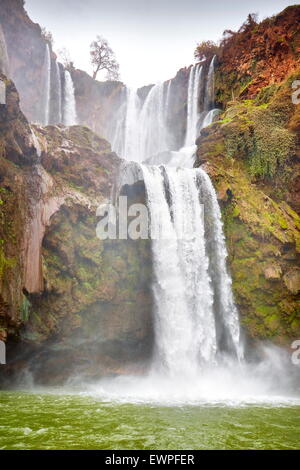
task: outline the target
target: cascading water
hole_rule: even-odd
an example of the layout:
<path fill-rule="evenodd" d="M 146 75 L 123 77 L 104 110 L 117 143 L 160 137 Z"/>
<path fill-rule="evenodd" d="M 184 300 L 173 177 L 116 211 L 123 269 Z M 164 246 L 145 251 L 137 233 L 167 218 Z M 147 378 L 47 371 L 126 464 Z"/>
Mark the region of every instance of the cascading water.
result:
<path fill-rule="evenodd" d="M 172 80 L 169 80 L 168 84 L 167 85 L 166 97 L 165 102 L 165 114 L 164 112 L 165 120 L 165 125 L 167 125 L 167 123 L 169 115 L 170 102 L 171 96 L 172 84 Z"/>
<path fill-rule="evenodd" d="M 215 106 L 214 105 L 215 90 L 214 87 L 215 87 L 214 82 L 214 68 L 215 64 L 216 56 L 214 56 L 211 61 L 208 72 L 207 79 L 206 90 L 204 102 L 204 110 L 207 111 Z"/>
<path fill-rule="evenodd" d="M 197 135 L 197 127 L 199 114 L 198 111 L 198 102 L 200 81 L 202 76 L 202 66 L 198 64 L 192 66 L 190 72 L 188 88 L 187 119 L 187 125 L 185 143 L 185 148 L 195 144 L 195 142 Z"/>
<path fill-rule="evenodd" d="M 50 109 L 51 87 L 51 60 L 50 51 L 48 43 L 47 42 L 45 52 L 44 73 L 45 80 L 44 85 L 44 112 L 43 125 L 49 125 Z"/>
<path fill-rule="evenodd" d="M 202 66 L 198 64 L 191 67 L 188 87 L 187 128 L 185 142 L 187 147 L 170 154 L 177 157 L 176 166 L 172 160 L 169 166 L 152 166 L 136 163 L 133 170 L 144 180 L 148 208 L 151 222 L 149 231 L 152 242 L 154 311 L 155 327 L 155 352 L 152 370 L 160 371 L 172 377 L 193 377 L 206 365 L 216 365 L 223 353 L 241 360 L 243 355 L 241 346 L 238 314 L 233 299 L 231 288 L 231 281 L 226 269 L 226 260 L 227 254 L 222 228 L 221 215 L 215 192 L 207 174 L 202 170 L 184 168 L 186 155 L 194 153 L 199 117 L 199 91 L 201 87 L 201 81 L 205 79 Z M 138 161 L 137 154 L 149 164 L 149 156 L 155 155 L 155 162 L 159 163 L 162 152 L 168 149 L 166 124 L 170 97 L 171 81 L 166 86 L 159 84 L 152 87 L 140 111 L 140 105 L 135 92 L 127 91 L 127 99 L 124 152 L 128 159 Z M 210 65 L 205 89 L 211 94 L 207 102 L 212 102 L 213 59 Z"/>
<path fill-rule="evenodd" d="M 171 166 L 193 167 L 196 148 L 195 143 L 196 138 L 204 124 L 210 125 L 215 114 L 209 106 L 214 103 L 213 96 L 214 91 L 213 80 L 215 59 L 213 58 L 210 64 L 207 77 L 204 77 L 203 68 L 199 63 L 190 67 L 187 94 L 187 112 L 186 133 L 184 147 L 176 151 L 172 149 L 172 133 L 169 127 L 170 104 L 172 100 L 172 80 L 152 86 L 143 103 L 142 104 L 136 90 L 127 89 L 124 101 L 120 109 L 110 137 L 112 142 L 112 148 L 124 159 L 140 162 L 145 161 L 149 164 L 156 164 L 165 163 Z M 204 80 L 206 80 L 204 103 L 203 111 L 199 110 L 199 94 Z"/>
<path fill-rule="evenodd" d="M 164 84 L 160 83 L 152 87 L 146 99 L 141 111 L 139 119 L 140 119 L 138 148 L 140 156 L 141 155 L 146 159 L 152 156 L 168 150 L 168 138 L 164 115 L 165 115 L 165 105 Z"/>
<path fill-rule="evenodd" d="M 120 157 L 124 158 L 125 152 L 124 148 L 125 146 L 125 129 L 128 106 L 128 100 L 129 88 L 123 87 L 121 91 L 120 98 L 120 104 L 119 109 L 117 109 L 115 118 L 113 122 L 110 122 L 107 130 L 108 140 L 111 142 L 112 148 Z"/>
<path fill-rule="evenodd" d="M 202 169 L 194 170 L 183 168 L 161 167 L 141 165 L 151 220 L 150 233 L 152 244 L 154 274 L 153 289 L 155 305 L 156 341 L 155 369 L 164 368 L 164 374 L 194 376 L 203 365 L 216 364 L 219 353 L 225 352 L 241 359 L 242 353 L 240 338 L 238 314 L 233 301 L 230 278 L 226 269 L 226 259 L 227 255 L 222 228 L 221 216 L 215 192 L 207 174 Z M 207 233 L 210 237 L 210 243 L 206 241 Z"/>
<path fill-rule="evenodd" d="M 120 156 L 128 160 L 141 162 L 147 159 L 155 159 L 156 156 L 169 151 L 169 147 L 170 137 L 167 123 L 172 81 L 170 80 L 167 84 L 161 83 L 153 86 L 150 90 L 143 104 L 136 90 L 128 88 L 125 91 L 125 99 L 119 111 L 113 131 L 110 132 L 113 150 L 117 152 Z"/>
<path fill-rule="evenodd" d="M 70 72 L 67 70 L 65 70 L 65 75 L 64 98 L 64 104 L 63 119 L 63 123 L 67 126 L 77 125 L 77 119 L 76 106 L 75 93 L 73 81 Z"/>
<path fill-rule="evenodd" d="M 140 101 L 138 95 L 134 89 L 127 89 L 127 102 L 125 122 L 125 127 L 124 150 L 124 155 L 127 159 L 131 160 L 135 160 L 139 154 L 138 141 L 135 137 L 137 130 L 137 122 L 139 122 L 139 117 Z"/>
<path fill-rule="evenodd" d="M 5 38 L 1 24 L 0 25 L 0 68 L 1 72 L 5 74 L 8 78 L 10 74 L 9 59 L 7 49 L 6 41 Z"/>
<path fill-rule="evenodd" d="M 56 65 L 56 78 L 57 98 L 57 102 L 58 100 L 57 107 L 57 123 L 62 123 L 62 86 L 60 69 L 57 61 L 57 59 L 55 63 Z"/>
<path fill-rule="evenodd" d="M 31 128 L 32 143 L 39 161 L 40 163 L 40 159 L 42 152 L 41 147 L 38 139 L 33 129 Z"/>
<path fill-rule="evenodd" d="M 130 376 L 104 380 L 88 393 L 129 401 L 152 401 L 166 403 L 221 403 L 277 402 L 278 389 L 284 395 L 289 387 L 277 386 L 283 370 L 290 370 L 289 360 L 275 349 L 262 348 L 262 354 L 267 358 L 258 365 L 245 362 L 243 343 L 241 337 L 238 312 L 234 302 L 230 277 L 226 265 L 227 253 L 220 211 L 215 191 L 209 177 L 203 169 L 186 168 L 187 160 L 192 164 L 191 158 L 195 150 L 192 139 L 196 138 L 201 126 L 201 113 L 206 116 L 205 122 L 211 123 L 215 114 L 212 91 L 214 61 L 213 59 L 203 88 L 211 96 L 203 98 L 203 110 L 199 109 L 199 91 L 203 77 L 201 66 L 196 65 L 190 69 L 186 143 L 190 145 L 172 154 L 166 165 L 161 151 L 167 146 L 166 131 L 156 126 L 166 127 L 171 85 L 165 89 L 160 85 L 153 87 L 140 110 L 134 95 L 128 96 L 126 117 L 130 124 L 124 134 L 127 139 L 139 139 L 137 144 L 128 143 L 121 148 L 134 149 L 129 151 L 131 162 L 124 163 L 121 172 L 120 188 L 143 180 L 150 221 L 149 232 L 151 242 L 153 277 L 152 281 L 153 301 L 154 347 L 152 362 L 147 374 L 139 378 Z M 144 127 L 140 133 L 140 122 Z M 282 394 L 279 400 L 285 402 Z M 152 134 L 154 142 L 149 141 Z M 154 158 L 148 159 L 154 153 Z"/>
<path fill-rule="evenodd" d="M 186 130 L 185 145 L 180 150 L 171 152 L 171 158 L 168 163 L 169 165 L 176 166 L 183 166 L 188 168 L 192 168 L 194 163 L 194 157 L 197 148 L 195 144 L 196 138 L 201 128 L 199 128 L 199 92 L 202 84 L 202 80 L 204 80 L 203 68 L 200 64 L 196 64 L 190 68 L 187 96 L 187 119 Z M 204 116 L 206 113 L 202 113 Z"/>

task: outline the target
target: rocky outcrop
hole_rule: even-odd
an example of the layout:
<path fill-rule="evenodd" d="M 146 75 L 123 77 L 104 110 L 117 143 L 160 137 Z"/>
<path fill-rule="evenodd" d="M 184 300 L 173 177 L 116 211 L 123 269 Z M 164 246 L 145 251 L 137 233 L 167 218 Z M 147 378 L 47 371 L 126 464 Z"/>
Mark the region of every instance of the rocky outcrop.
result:
<path fill-rule="evenodd" d="M 300 330 L 299 289 L 300 234 L 299 175 L 300 177 L 299 140 L 293 123 L 298 122 L 299 105 L 293 104 L 291 97 L 293 81 L 300 78 L 300 70 L 292 73 L 286 80 L 274 87 L 272 93 L 266 95 L 262 88 L 255 99 L 231 101 L 227 103 L 225 112 L 210 127 L 203 130 L 198 141 L 197 166 L 203 165 L 211 176 L 217 189 L 223 213 L 226 237 L 229 254 L 229 263 L 233 279 L 233 288 L 244 328 L 252 338 L 270 338 L 279 344 L 290 344 L 292 338 L 299 338 Z"/>
<path fill-rule="evenodd" d="M 1 207 L 0 230 L 0 282 L 1 286 L 0 305 L 0 336 L 5 338 L 9 335 L 13 336 L 17 335 L 20 325 L 20 309 L 22 305 L 23 297 L 22 289 L 23 285 L 24 261 L 24 229 L 26 225 L 28 207 L 26 202 L 28 193 L 33 189 L 30 178 L 27 180 L 27 175 L 33 167 L 37 161 L 37 155 L 33 144 L 30 126 L 19 108 L 19 99 L 14 84 L 0 74 L 0 82 L 6 89 L 6 104 L 0 105 L 0 200 Z"/>
<path fill-rule="evenodd" d="M 300 38 L 298 24 L 300 16 L 300 6 L 296 5 L 287 8 L 282 13 L 257 24 L 250 18 L 237 33 L 229 32 L 217 52 L 217 67 L 215 83 L 217 101 L 224 111 L 209 128 L 203 129 L 198 140 L 197 166 L 204 165 L 215 184 L 222 209 L 229 256 L 229 264 L 233 279 L 233 288 L 245 331 L 252 338 L 270 338 L 275 342 L 288 345 L 300 335 L 299 283 L 300 239 L 300 139 L 300 107 L 292 99 L 295 82 L 300 79 Z"/>
<path fill-rule="evenodd" d="M 24 9 L 24 2 L 21 0 L 1 0 L 0 21 L 4 35 L 8 57 L 10 76 L 13 80 L 20 94 L 21 102 L 21 108 L 30 122 L 43 122 L 43 111 L 44 89 L 43 85 L 45 82 L 44 74 L 45 68 L 45 58 L 46 42 L 43 38 L 40 26 L 32 22 Z"/>
<path fill-rule="evenodd" d="M 102 136 L 109 138 L 111 134 L 112 117 L 117 114 L 117 110 L 124 98 L 125 88 L 121 82 L 113 81 L 100 82 L 95 80 L 85 72 L 76 69 L 72 69 L 71 73 L 75 88 L 75 93 L 78 122 L 87 126 L 95 132 Z"/>
<path fill-rule="evenodd" d="M 51 381 L 61 381 L 72 373 L 80 373 L 82 364 L 90 363 L 84 369 L 86 375 L 99 376 L 124 370 L 138 357 L 142 363 L 150 356 L 152 344 L 151 299 L 150 289 L 151 263 L 150 252 L 146 242 L 99 240 L 96 235 L 97 218 L 96 211 L 98 205 L 109 198 L 120 160 L 111 150 L 110 144 L 85 127 L 75 126 L 68 128 L 61 126 L 31 127 L 19 109 L 17 92 L 13 84 L 2 76 L 7 88 L 7 106 L 1 105 L 1 155 L 0 178 L 1 214 L 0 237 L 0 335 L 8 344 L 10 363 L 2 369 L 8 377 L 21 367 L 31 368 L 36 379 L 45 382 L 44 370 Z"/>
<path fill-rule="evenodd" d="M 295 295 L 299 293 L 300 291 L 300 269 L 295 267 L 295 268 L 288 271 L 286 273 L 283 278 L 285 284 L 287 288 L 291 293 Z"/>
<path fill-rule="evenodd" d="M 25 10 L 23 0 L 1 0 L 0 19 L 0 69 L 14 81 L 20 95 L 20 105 L 23 112 L 29 121 L 41 124 L 45 124 L 45 106 L 47 82 L 47 67 L 46 46 L 50 48 L 51 70 L 50 103 L 50 110 L 49 123 L 58 124 L 58 107 L 57 102 L 59 93 L 57 79 L 57 72 L 61 75 L 60 79 L 62 84 L 62 96 L 64 92 L 64 67 L 60 64 L 56 65 L 57 58 L 50 43 L 44 35 L 39 25 L 32 22 Z M 100 135 L 108 137 L 108 122 L 119 103 L 124 85 L 119 82 L 99 82 L 93 79 L 86 73 L 70 66 L 70 71 L 75 87 L 78 123 L 89 127 Z"/>
<path fill-rule="evenodd" d="M 264 94 L 269 93 L 289 75 L 300 67 L 300 34 L 298 25 L 300 17 L 300 5 L 295 5 L 287 8 L 278 15 L 266 19 L 259 24 L 252 20 L 245 22 L 238 32 L 227 31 L 218 52 L 219 67 L 216 76 L 217 101 L 223 105 L 234 98 L 252 99 L 264 88 Z"/>

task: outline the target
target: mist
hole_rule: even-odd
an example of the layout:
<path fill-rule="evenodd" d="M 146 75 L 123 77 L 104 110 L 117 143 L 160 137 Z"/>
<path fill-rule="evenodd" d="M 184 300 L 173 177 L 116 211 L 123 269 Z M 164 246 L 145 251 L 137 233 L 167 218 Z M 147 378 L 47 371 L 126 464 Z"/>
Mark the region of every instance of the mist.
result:
<path fill-rule="evenodd" d="M 151 2 L 132 0 L 126 2 L 119 0 L 106 1 L 98 0 L 88 0 L 84 2 L 80 0 L 54 0 L 50 2 L 41 2 L 37 0 L 26 0 L 25 8 L 32 19 L 53 33 L 55 51 L 64 47 L 68 49 L 76 67 L 82 69 L 91 74 L 92 70 L 89 59 L 89 45 L 99 33 L 107 38 L 120 64 L 121 80 L 129 86 L 138 87 L 172 78 L 181 67 L 189 65 L 194 62 L 193 52 L 198 42 L 208 40 L 219 41 L 225 29 L 237 30 L 245 20 L 250 11 L 258 13 L 260 20 L 277 13 L 292 3 L 287 0 L 255 0 L 250 3 L 233 0 L 224 2 L 217 0 L 208 2 L 192 0 L 180 1 L 155 0 Z M 99 81 L 105 77 L 99 75 Z"/>

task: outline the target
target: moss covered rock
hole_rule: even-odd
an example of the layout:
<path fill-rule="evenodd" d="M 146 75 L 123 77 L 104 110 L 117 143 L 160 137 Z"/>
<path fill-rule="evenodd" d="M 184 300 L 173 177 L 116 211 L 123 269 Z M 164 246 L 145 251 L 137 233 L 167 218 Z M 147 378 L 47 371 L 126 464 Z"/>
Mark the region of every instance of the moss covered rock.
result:
<path fill-rule="evenodd" d="M 256 338 L 270 338 L 279 343 L 290 343 L 291 339 L 300 337 L 300 301 L 298 289 L 298 269 L 300 254 L 300 225 L 298 196 L 299 164 L 298 156 L 299 146 L 297 135 L 291 128 L 290 124 L 298 112 L 298 107 L 291 102 L 291 83 L 298 74 L 294 74 L 265 97 L 263 105 L 260 99 L 229 102 L 224 113 L 218 121 L 203 131 L 198 141 L 197 165 L 203 165 L 213 179 L 222 208 L 226 238 L 229 254 L 229 265 L 233 280 L 233 288 L 240 311 L 242 323 L 250 336 Z"/>

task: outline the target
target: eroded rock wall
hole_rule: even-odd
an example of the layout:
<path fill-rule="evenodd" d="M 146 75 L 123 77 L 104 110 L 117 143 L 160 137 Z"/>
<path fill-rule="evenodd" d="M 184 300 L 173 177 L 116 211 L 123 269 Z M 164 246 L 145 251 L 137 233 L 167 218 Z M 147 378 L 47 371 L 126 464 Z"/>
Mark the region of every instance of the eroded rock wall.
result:
<path fill-rule="evenodd" d="M 263 99 L 263 88 L 254 100 L 239 100 L 228 102 L 224 113 L 208 128 L 203 130 L 198 141 L 197 166 L 203 165 L 212 178 L 217 190 L 223 214 L 227 245 L 229 252 L 229 265 L 233 279 L 233 288 L 245 331 L 250 337 L 264 339 L 268 338 L 277 343 L 290 345 L 292 340 L 300 337 L 300 271 L 299 267 L 300 255 L 299 180 L 300 171 L 299 148 L 299 104 L 293 104 L 291 97 L 293 91 L 292 84 L 294 80 L 300 78 L 300 70 L 292 74 Z"/>
<path fill-rule="evenodd" d="M 8 378 L 24 369 L 30 369 L 37 381 L 61 382 L 71 374 L 85 371 L 85 375 L 94 377 L 124 371 L 138 360 L 143 364 L 150 358 L 152 345 L 151 294 L 151 259 L 149 246 L 143 241 L 99 240 L 96 235 L 97 218 L 96 211 L 99 204 L 109 200 L 120 162 L 119 158 L 111 151 L 110 144 L 85 127 L 75 126 L 69 128 L 61 126 L 30 126 L 19 108 L 18 95 L 13 83 L 1 76 L 6 85 L 7 105 L 0 105 L 1 154 L 0 163 L 1 222 L 0 227 L 0 330 L 1 338 L 8 342 L 9 364 L 0 370 Z"/>

